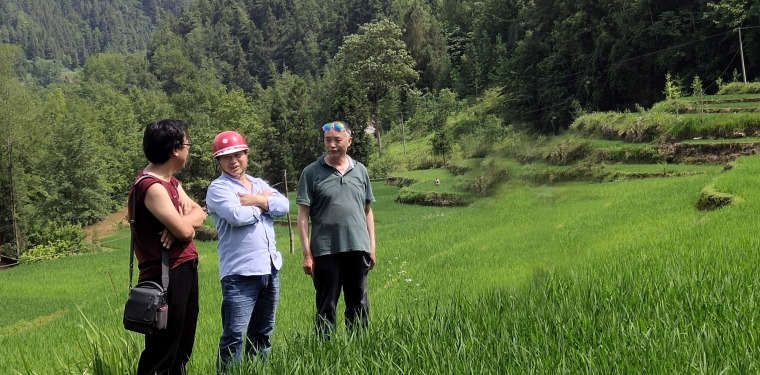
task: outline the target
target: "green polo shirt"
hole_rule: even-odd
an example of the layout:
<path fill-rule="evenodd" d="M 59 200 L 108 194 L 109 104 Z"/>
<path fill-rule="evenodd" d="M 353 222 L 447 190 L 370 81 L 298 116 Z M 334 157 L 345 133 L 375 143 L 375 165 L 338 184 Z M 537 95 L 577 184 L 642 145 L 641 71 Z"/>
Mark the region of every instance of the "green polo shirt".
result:
<path fill-rule="evenodd" d="M 296 203 L 310 207 L 311 230 L 310 239 L 311 250 L 313 257 L 350 251 L 360 251 L 371 252 L 365 210 L 366 205 L 375 201 L 366 167 L 362 164 L 350 158 L 350 167 L 343 176 L 333 167 L 327 164 L 324 155 L 304 169 L 299 180 Z"/>

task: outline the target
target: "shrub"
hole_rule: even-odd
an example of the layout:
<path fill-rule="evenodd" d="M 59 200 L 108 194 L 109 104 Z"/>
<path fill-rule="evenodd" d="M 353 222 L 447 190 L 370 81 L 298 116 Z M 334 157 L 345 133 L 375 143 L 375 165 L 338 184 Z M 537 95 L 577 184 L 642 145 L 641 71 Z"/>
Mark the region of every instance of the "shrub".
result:
<path fill-rule="evenodd" d="M 605 139 L 612 140 L 622 140 L 628 142 L 649 142 L 657 138 L 661 133 L 663 126 L 671 118 L 669 113 L 660 113 L 660 111 L 644 111 L 637 113 L 625 113 L 609 112 L 586 115 L 580 117 L 574 121 L 570 128 L 588 136 L 600 136 Z"/>
<path fill-rule="evenodd" d="M 447 164 L 446 168 L 449 172 L 455 175 L 462 175 L 470 171 L 472 169 L 468 166 L 452 164 Z"/>
<path fill-rule="evenodd" d="M 59 240 L 59 241 L 50 242 L 46 244 L 36 246 L 24 252 L 20 257 L 19 261 L 22 263 L 28 263 L 52 259 L 64 256 L 70 254 L 72 249 L 68 242 Z"/>
<path fill-rule="evenodd" d="M 29 236 L 30 243 L 35 246 L 46 244 L 60 240 L 75 245 L 80 245 L 86 240 L 87 234 L 81 226 L 73 224 L 52 221 L 48 221 L 45 225 L 34 228 Z"/>
<path fill-rule="evenodd" d="M 474 178 L 468 178 L 463 175 L 457 176 L 455 180 L 454 187 L 457 190 L 464 191 L 478 195 L 485 196 L 489 194 L 492 187 L 506 179 L 509 176 L 508 169 L 498 163 L 498 161 L 494 158 L 488 158 L 481 163 L 480 168 L 481 166 L 480 174 Z"/>
<path fill-rule="evenodd" d="M 680 78 L 677 75 L 674 79 L 671 75 L 669 71 L 666 75 L 666 81 L 665 88 L 663 92 L 668 100 L 677 99 L 682 96 L 682 86 Z"/>
<path fill-rule="evenodd" d="M 588 142 L 575 138 L 563 139 L 560 143 L 553 147 L 544 155 L 544 159 L 549 163 L 553 165 L 568 165 L 585 157 L 590 149 Z"/>
<path fill-rule="evenodd" d="M 18 257 L 20 262 L 30 262 L 51 259 L 72 254 L 84 253 L 93 251 L 95 247 L 86 243 L 87 233 L 80 226 L 73 224 L 54 222 L 48 222 L 47 225 L 34 231 L 34 235 L 29 237 L 33 246 Z"/>
<path fill-rule="evenodd" d="M 373 178 L 384 178 L 397 169 L 397 167 L 400 163 L 397 158 L 386 155 L 381 158 L 374 157 L 368 167 L 368 171 L 369 175 Z"/>
<path fill-rule="evenodd" d="M 426 206 L 465 206 L 469 204 L 469 200 L 464 195 L 456 193 L 428 192 L 418 191 L 407 188 L 402 188 L 399 192 L 397 198 L 397 203 L 416 204 Z"/>
<path fill-rule="evenodd" d="M 442 165 L 442 159 L 436 158 L 430 155 L 427 155 L 422 157 L 418 160 L 416 166 L 410 165 L 410 168 L 419 170 L 440 168 Z"/>
<path fill-rule="evenodd" d="M 541 150 L 541 146 L 546 143 L 548 138 L 544 136 L 532 136 L 525 132 L 515 132 L 504 138 L 502 142 L 498 143 L 493 146 L 493 153 L 508 158 L 513 158 L 519 162 L 524 163 L 528 163 L 542 160 L 543 156 Z"/>
<path fill-rule="evenodd" d="M 394 176 L 389 176 L 386 180 L 387 185 L 392 186 L 400 187 L 401 188 L 410 186 L 417 182 L 417 180 L 410 178 L 406 177 Z"/>
<path fill-rule="evenodd" d="M 733 203 L 735 198 L 732 195 L 718 192 L 713 189 L 710 185 L 701 191 L 699 198 L 696 204 L 696 208 L 700 210 L 707 211 L 714 210 Z"/>
<path fill-rule="evenodd" d="M 664 162 L 666 157 L 653 145 L 648 144 L 642 147 L 635 147 L 631 146 L 623 147 L 618 147 L 598 148 L 591 151 L 588 160 L 597 163 L 607 162 L 608 163 L 637 163 L 654 164 Z"/>
<path fill-rule="evenodd" d="M 216 229 L 203 226 L 195 230 L 195 240 L 200 241 L 214 241 L 218 240 L 218 233 Z"/>
<path fill-rule="evenodd" d="M 650 110 L 650 112 L 659 113 L 668 113 L 675 114 L 691 112 L 695 111 L 695 107 L 696 103 L 692 102 L 688 102 L 683 100 L 666 100 L 654 104 Z"/>
<path fill-rule="evenodd" d="M 691 87 L 692 89 L 692 95 L 697 96 L 699 96 L 703 94 L 703 87 L 702 82 L 699 76 L 695 75 L 693 79 Z"/>
<path fill-rule="evenodd" d="M 456 138 L 463 154 L 467 157 L 474 158 L 481 158 L 486 156 L 491 153 L 493 145 L 501 142 L 513 132 L 507 129 L 500 118 L 492 113 L 479 118 L 476 123 L 468 123 L 467 126 L 471 127 L 467 136 L 460 136 Z M 462 124 L 455 124 L 461 126 Z"/>
<path fill-rule="evenodd" d="M 756 82 L 753 82 L 745 84 L 740 82 L 732 82 L 722 86 L 719 90 L 717 94 L 720 95 L 730 95 L 753 94 L 760 94 L 760 83 Z"/>
<path fill-rule="evenodd" d="M 574 181 L 583 181 L 600 182 L 605 180 L 608 176 L 609 172 L 604 170 L 603 166 L 584 163 L 571 167 L 552 167 L 526 168 L 524 175 L 525 179 L 532 182 L 540 184 L 550 184 L 559 182 Z"/>
<path fill-rule="evenodd" d="M 611 140 L 621 140 L 626 124 L 634 120 L 633 115 L 615 112 L 602 112 L 579 116 L 571 125 L 570 129 L 581 133 L 588 136 L 600 136 L 603 138 Z"/>

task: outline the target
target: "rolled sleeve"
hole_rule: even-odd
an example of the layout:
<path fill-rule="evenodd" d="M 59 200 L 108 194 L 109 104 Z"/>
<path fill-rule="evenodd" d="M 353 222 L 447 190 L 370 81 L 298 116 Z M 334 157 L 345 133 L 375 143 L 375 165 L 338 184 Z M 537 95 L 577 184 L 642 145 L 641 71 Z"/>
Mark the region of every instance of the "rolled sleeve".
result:
<path fill-rule="evenodd" d="M 210 214 L 215 215 L 229 224 L 236 227 L 250 225 L 257 223 L 260 219 L 261 211 L 258 207 L 250 206 L 243 206 L 238 195 L 238 190 L 229 185 L 215 181 L 209 187 L 207 192 L 206 203 Z"/>
<path fill-rule="evenodd" d="M 279 218 L 285 216 L 289 213 L 290 205 L 288 198 L 283 195 L 275 190 L 273 196 L 267 198 L 270 216 Z"/>

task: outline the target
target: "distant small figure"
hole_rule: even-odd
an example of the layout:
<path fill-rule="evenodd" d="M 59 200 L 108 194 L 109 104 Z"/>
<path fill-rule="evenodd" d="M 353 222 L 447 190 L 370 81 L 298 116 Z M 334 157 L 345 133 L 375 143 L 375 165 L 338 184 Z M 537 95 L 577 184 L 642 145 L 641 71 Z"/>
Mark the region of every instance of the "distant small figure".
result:
<path fill-rule="evenodd" d="M 437 177 L 435 180 L 435 186 L 439 186 L 440 185 L 440 181 Z"/>

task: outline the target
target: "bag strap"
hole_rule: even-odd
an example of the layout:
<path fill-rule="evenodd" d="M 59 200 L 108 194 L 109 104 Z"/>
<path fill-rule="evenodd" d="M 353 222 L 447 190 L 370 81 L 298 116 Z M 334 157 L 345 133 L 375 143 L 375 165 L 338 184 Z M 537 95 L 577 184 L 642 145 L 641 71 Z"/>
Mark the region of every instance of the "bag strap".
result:
<path fill-rule="evenodd" d="M 145 175 L 136 180 L 133 185 L 131 194 L 132 196 L 132 208 L 129 220 L 131 232 L 130 249 L 129 278 L 129 289 L 132 289 L 134 261 L 135 252 L 134 247 L 135 238 L 134 217 L 136 210 L 136 198 L 135 189 L 138 183 L 144 179 L 151 177 L 152 176 Z M 164 290 L 168 290 L 169 282 L 169 258 L 167 249 L 162 249 L 162 286 Z"/>

